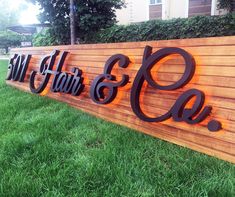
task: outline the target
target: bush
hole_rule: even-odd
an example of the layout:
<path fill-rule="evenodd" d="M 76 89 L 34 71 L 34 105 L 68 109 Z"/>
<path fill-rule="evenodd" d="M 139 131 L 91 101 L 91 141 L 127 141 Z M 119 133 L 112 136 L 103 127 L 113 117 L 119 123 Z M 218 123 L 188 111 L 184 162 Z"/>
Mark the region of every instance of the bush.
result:
<path fill-rule="evenodd" d="M 46 29 L 41 32 L 34 35 L 33 40 L 33 46 L 49 46 L 62 44 L 60 42 L 56 40 L 56 39 L 51 32 L 50 29 Z"/>
<path fill-rule="evenodd" d="M 168 20 L 153 20 L 141 23 L 128 25 L 127 26 L 121 25 L 117 25 L 107 29 L 103 30 L 98 33 L 91 36 L 84 42 L 89 43 L 104 43 L 127 42 L 138 41 L 161 40 L 173 39 L 194 38 L 207 37 L 226 36 L 235 35 L 235 13 L 222 16 L 198 16 L 185 19 L 180 18 Z"/>
<path fill-rule="evenodd" d="M 153 20 L 141 23 L 134 24 L 123 26 L 125 25 L 116 25 L 110 28 L 105 29 L 97 33 L 93 33 L 87 34 L 84 40 L 79 41 L 82 43 L 104 43 L 127 42 L 156 40 L 178 39 L 189 38 L 211 37 L 235 35 L 235 13 L 222 16 L 198 16 L 184 19 L 180 18 L 168 20 Z M 42 32 L 34 36 L 33 43 L 34 46 L 50 46 L 55 45 L 66 44 L 54 36 L 53 37 L 52 29 L 47 29 Z"/>
<path fill-rule="evenodd" d="M 21 45 L 21 41 L 25 38 L 20 35 L 11 31 L 0 31 L 0 49 L 4 49 L 5 50 L 4 54 L 8 54 L 9 50 L 9 47 L 17 47 Z"/>
<path fill-rule="evenodd" d="M 218 0 L 217 8 L 218 7 L 220 9 L 224 9 L 230 12 L 232 12 L 234 8 L 233 9 L 234 5 L 232 4 L 235 4 L 234 0 Z"/>

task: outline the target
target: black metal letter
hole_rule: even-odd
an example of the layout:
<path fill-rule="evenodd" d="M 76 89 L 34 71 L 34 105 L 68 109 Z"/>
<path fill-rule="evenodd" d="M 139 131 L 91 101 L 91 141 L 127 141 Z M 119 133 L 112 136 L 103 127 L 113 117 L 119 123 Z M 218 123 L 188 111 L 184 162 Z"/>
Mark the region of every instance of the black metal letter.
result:
<path fill-rule="evenodd" d="M 140 104 L 140 95 L 143 84 L 145 80 L 147 81 L 150 86 L 159 90 L 164 90 L 169 91 L 178 89 L 184 87 L 192 78 L 194 74 L 195 70 L 195 62 L 193 57 L 188 53 L 184 50 L 179 48 L 165 48 L 158 51 L 152 54 L 152 49 L 150 46 L 146 46 L 143 58 L 143 62 L 141 67 L 138 72 L 133 83 L 133 86 L 131 90 L 131 106 L 134 112 L 141 120 L 149 122 L 160 122 L 168 119 L 172 117 L 174 120 L 179 122 L 184 121 L 190 124 L 194 124 L 202 122 L 206 118 L 210 115 L 212 108 L 211 106 L 207 106 L 203 107 L 205 100 L 205 94 L 201 91 L 196 89 L 192 89 L 185 92 L 180 96 L 170 110 L 165 114 L 159 117 L 152 118 L 146 115 L 142 110 Z M 151 70 L 156 63 L 167 56 L 172 54 L 177 54 L 181 55 L 184 59 L 185 63 L 185 70 L 180 80 L 175 83 L 171 85 L 165 86 L 160 85 L 155 81 L 153 79 L 151 75 Z M 217 131 L 222 128 L 221 123 L 215 120 L 209 122 L 208 127 L 209 131 Z M 191 109 L 185 107 L 188 103 L 194 96 L 196 99 Z"/>
<path fill-rule="evenodd" d="M 211 112 L 212 108 L 211 106 L 206 106 L 203 108 L 204 103 L 205 101 L 205 95 L 202 91 L 195 89 L 191 89 L 185 92 L 179 97 L 174 105 L 171 110 L 172 116 L 174 120 L 180 122 L 180 121 L 184 121 L 190 124 L 194 124 L 202 122 Z M 192 109 L 185 108 L 187 104 L 194 96 L 196 99 L 196 100 L 193 105 Z M 202 109 L 202 112 L 199 112 L 201 111 Z"/>
<path fill-rule="evenodd" d="M 145 80 L 149 83 L 148 84 L 154 88 L 162 90 L 174 90 L 182 87 L 186 85 L 192 78 L 194 74 L 195 70 L 195 62 L 192 56 L 184 50 L 179 48 L 167 48 L 161 49 L 158 51 L 152 54 L 152 47 L 148 46 L 146 46 L 144 53 L 142 65 L 137 74 L 134 80 L 133 85 L 131 91 L 131 106 L 133 110 L 134 113 L 142 120 L 149 122 L 160 122 L 169 119 L 171 116 L 171 111 L 170 111 L 163 115 L 159 117 L 153 118 L 149 117 L 141 110 L 140 103 L 140 95 L 143 84 Z M 175 83 L 171 85 L 166 86 L 162 86 L 153 80 L 151 74 L 150 75 L 151 70 L 156 63 L 167 56 L 171 55 L 172 54 L 179 54 L 184 58 L 186 66 L 185 71 L 183 75 L 180 80 Z"/>
<path fill-rule="evenodd" d="M 54 50 L 49 56 L 45 56 L 42 60 L 40 64 L 40 74 L 44 76 L 43 82 L 42 82 L 37 89 L 35 86 L 35 78 L 37 74 L 37 72 L 33 70 L 30 76 L 30 90 L 34 93 L 38 94 L 43 92 L 43 91 L 46 87 L 49 81 L 50 77 L 52 73 L 51 71 L 53 70 L 53 66 L 55 62 L 57 56 L 59 55 L 60 51 L 56 50 Z M 49 64 L 47 64 L 47 61 L 49 61 Z"/>
<path fill-rule="evenodd" d="M 24 82 L 24 80 L 28 67 L 31 57 L 31 55 L 22 55 L 14 54 L 14 56 L 10 59 L 9 63 L 7 76 L 6 80 L 10 80 L 12 79 L 14 81 Z"/>
<path fill-rule="evenodd" d="M 105 65 L 104 72 L 104 74 L 102 74 L 96 77 L 91 86 L 90 93 L 90 95 L 93 101 L 98 104 L 107 104 L 112 102 L 115 98 L 117 94 L 117 90 L 119 86 L 124 86 L 128 83 L 129 79 L 129 75 L 122 75 L 122 80 L 119 82 L 106 82 L 103 80 L 116 81 L 116 77 L 113 75 L 111 75 L 111 72 L 114 66 L 117 62 L 119 63 L 119 67 L 124 68 L 125 68 L 129 65 L 130 61 L 128 57 L 124 55 L 120 54 L 118 54 L 109 58 Z M 109 92 L 107 96 L 105 96 L 104 91 L 107 88 Z"/>
<path fill-rule="evenodd" d="M 82 91 L 84 87 L 83 83 L 82 72 L 79 68 L 74 68 L 71 70 L 74 75 L 64 72 L 62 72 L 62 68 L 64 64 L 66 58 L 68 54 L 68 52 L 64 51 L 61 56 L 58 62 L 55 70 L 53 70 L 53 67 L 55 63 L 56 57 L 59 55 L 60 51 L 56 50 L 54 50 L 50 55 L 43 58 L 40 64 L 40 74 L 44 76 L 44 78 L 42 82 L 38 88 L 36 88 L 34 83 L 37 72 L 35 71 L 32 72 L 30 78 L 30 88 L 33 93 L 41 93 L 46 87 L 50 79 L 51 75 L 54 75 L 52 82 L 51 88 L 50 88 L 52 92 L 62 92 L 71 94 L 75 96 L 79 95 Z M 49 61 L 49 64 L 46 63 Z"/>

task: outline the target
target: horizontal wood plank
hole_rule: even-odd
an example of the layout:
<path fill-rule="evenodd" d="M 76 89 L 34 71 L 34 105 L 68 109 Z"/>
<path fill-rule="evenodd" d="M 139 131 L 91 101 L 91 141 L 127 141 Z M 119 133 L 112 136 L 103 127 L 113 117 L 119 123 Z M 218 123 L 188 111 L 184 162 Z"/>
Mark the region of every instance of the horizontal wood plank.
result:
<path fill-rule="evenodd" d="M 65 102 L 74 107 L 109 121 L 129 127 L 150 135 L 217 157 L 235 163 L 235 36 L 230 36 L 226 37 L 174 40 L 107 44 L 99 44 L 68 46 L 38 47 L 14 49 L 10 53 L 29 54 L 33 54 L 28 68 L 24 83 L 12 81 L 7 81 L 8 84 L 25 91 L 30 92 L 29 85 L 29 78 L 32 71 L 39 71 L 39 67 L 40 61 L 43 56 L 48 55 L 55 49 L 62 51 L 67 51 L 70 53 L 66 60 L 63 69 L 64 72 L 70 72 L 73 67 L 79 67 L 83 72 L 85 88 L 80 96 L 72 96 L 68 94 L 50 92 L 51 78 L 48 84 L 47 91 L 42 94 L 59 101 Z M 190 125 L 183 122 L 176 122 L 171 119 L 163 122 L 153 123 L 143 121 L 138 118 L 131 109 L 130 100 L 130 92 L 135 78 L 138 71 L 142 65 L 142 58 L 145 46 L 153 46 L 153 53 L 165 47 L 179 47 L 185 50 L 194 57 L 196 64 L 196 69 L 194 77 L 185 87 L 172 91 L 157 90 L 153 88 L 145 83 L 140 95 L 141 99 L 141 107 L 144 112 L 152 117 L 160 116 L 167 112 L 173 105 L 181 94 L 190 89 L 197 89 L 203 91 L 206 96 L 205 105 L 211 105 L 213 109 L 210 117 L 199 124 L 195 125 Z M 119 81 L 124 73 L 129 76 L 129 83 L 124 87 L 118 88 L 118 92 L 116 97 L 112 103 L 107 105 L 99 105 L 94 103 L 90 97 L 90 87 L 94 79 L 99 75 L 103 73 L 105 62 L 114 54 L 123 54 L 129 57 L 131 62 L 127 68 L 119 68 L 117 64 L 113 68 L 112 73 Z M 185 70 L 185 64 L 182 58 L 178 55 L 172 55 L 156 64 L 151 71 L 152 78 L 162 85 L 166 85 L 173 84 L 181 78 Z M 209 132 L 207 125 L 211 119 L 216 119 L 222 123 L 223 129 L 217 132 Z M 35 81 L 37 85 L 41 83 L 43 76 L 38 75 Z M 58 64 L 58 57 L 54 65 Z"/>

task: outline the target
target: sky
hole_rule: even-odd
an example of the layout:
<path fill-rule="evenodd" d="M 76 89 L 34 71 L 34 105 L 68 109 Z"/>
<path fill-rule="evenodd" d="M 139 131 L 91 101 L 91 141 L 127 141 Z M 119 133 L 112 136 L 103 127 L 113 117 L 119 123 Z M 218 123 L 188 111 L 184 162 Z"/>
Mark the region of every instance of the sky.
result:
<path fill-rule="evenodd" d="M 7 0 L 10 6 L 10 8 L 14 10 L 15 9 L 19 8 L 20 5 L 25 4 L 27 5 L 26 9 L 23 11 L 19 17 L 19 20 L 20 24 L 30 24 L 39 23 L 38 18 L 37 20 L 37 16 L 39 13 L 39 7 L 38 5 L 34 5 L 25 1 L 26 0 Z"/>

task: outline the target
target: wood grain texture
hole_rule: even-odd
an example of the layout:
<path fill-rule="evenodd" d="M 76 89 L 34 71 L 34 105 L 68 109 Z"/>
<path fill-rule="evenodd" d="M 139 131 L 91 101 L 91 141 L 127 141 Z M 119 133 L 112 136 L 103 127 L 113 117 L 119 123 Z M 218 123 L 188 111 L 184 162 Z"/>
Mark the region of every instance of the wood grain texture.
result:
<path fill-rule="evenodd" d="M 235 36 L 228 37 L 193 39 L 173 40 L 108 44 L 97 44 L 85 45 L 27 48 L 13 49 L 11 53 L 33 54 L 26 76 L 25 83 L 7 81 L 8 84 L 25 91 L 29 92 L 29 77 L 32 70 L 38 70 L 40 59 L 45 55 L 50 53 L 53 49 L 64 50 L 70 52 L 63 67 L 64 71 L 68 71 L 73 67 L 79 67 L 83 72 L 85 88 L 83 92 L 80 96 L 72 96 L 67 94 L 47 92 L 46 96 L 60 101 L 65 102 L 74 107 L 109 121 L 126 126 L 139 131 L 159 138 L 201 152 L 235 163 Z M 196 88 L 205 92 L 206 96 L 206 105 L 211 105 L 213 108 L 212 113 L 209 118 L 197 125 L 190 125 L 180 122 L 176 122 L 171 119 L 160 123 L 150 123 L 142 121 L 133 113 L 130 103 L 130 91 L 135 77 L 141 65 L 145 45 L 153 46 L 153 52 L 165 47 L 179 47 L 185 50 L 194 56 L 196 63 L 196 72 L 191 82 L 184 87 L 174 91 L 165 91 L 153 89 L 146 84 L 141 94 L 141 106 L 144 112 L 152 116 L 159 116 L 167 112 L 181 94 L 188 89 Z M 119 79 L 124 74 L 130 75 L 129 83 L 125 86 L 118 89 L 118 93 L 116 98 L 111 104 L 105 105 L 97 105 L 91 99 L 89 93 L 91 84 L 97 75 L 102 74 L 106 60 L 111 56 L 120 53 L 126 55 L 130 58 L 131 62 L 129 66 L 125 69 L 115 66 L 111 73 Z M 168 85 L 178 81 L 185 69 L 184 62 L 180 56 L 172 55 L 170 58 L 155 65 L 151 72 L 153 78 L 163 85 Z M 212 118 L 222 122 L 223 128 L 221 131 L 213 133 L 208 131 L 207 124 Z M 37 77 L 38 83 L 40 83 L 41 77 Z M 49 81 L 48 90 L 51 83 Z"/>

